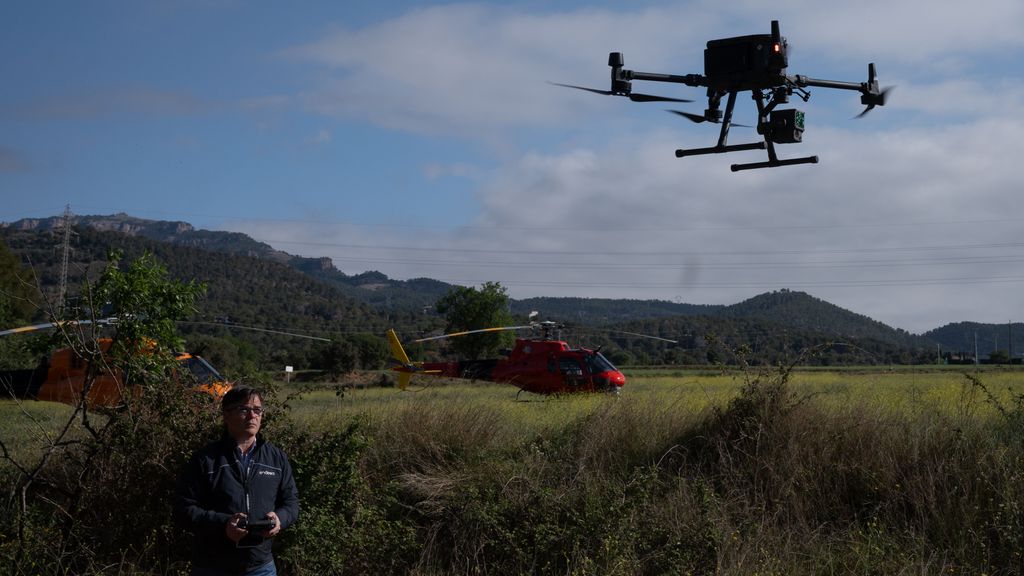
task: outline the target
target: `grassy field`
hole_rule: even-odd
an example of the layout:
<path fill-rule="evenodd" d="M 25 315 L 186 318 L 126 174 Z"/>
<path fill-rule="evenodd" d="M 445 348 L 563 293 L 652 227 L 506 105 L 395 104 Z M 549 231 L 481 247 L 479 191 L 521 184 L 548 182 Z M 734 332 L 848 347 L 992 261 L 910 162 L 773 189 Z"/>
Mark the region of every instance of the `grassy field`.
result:
<path fill-rule="evenodd" d="M 335 384 L 283 384 L 268 404 L 267 433 L 286 447 L 300 474 L 303 520 L 280 544 L 282 573 L 502 574 L 1020 574 L 1024 568 L 1024 372 L 990 367 L 980 371 L 931 368 L 798 369 L 788 373 L 669 369 L 630 370 L 621 395 L 529 396 L 505 385 L 420 379 L 405 392 L 392 388 L 340 388 Z M 68 407 L 43 403 L 20 404 L 0 402 L 0 440 L 24 458 L 60 426 Z M 160 565 L 140 553 L 136 573 L 164 573 L 182 561 L 169 551 Z M 170 496 L 152 496 L 157 517 Z"/>
<path fill-rule="evenodd" d="M 519 424 L 526 434 L 575 420 L 610 401 L 633 403 L 659 411 L 665 409 L 694 414 L 725 405 L 737 395 L 747 380 L 759 376 L 755 372 L 669 369 L 635 369 L 627 373 L 627 384 L 617 399 L 599 395 L 586 395 L 549 398 L 524 393 L 517 396 L 517 389 L 511 386 L 489 383 L 471 383 L 453 380 L 441 383 L 426 377 L 415 380 L 409 390 L 402 392 L 392 388 L 351 389 L 340 395 L 320 385 L 291 385 L 284 392 L 300 394 L 291 404 L 293 416 L 315 427 L 329 426 L 361 414 L 372 420 L 386 417 L 412 404 L 424 406 L 469 405 L 496 412 Z M 996 410 L 982 389 L 971 384 L 964 374 L 977 377 L 1000 404 L 1009 407 L 1024 388 L 1024 371 L 1003 369 L 959 370 L 946 367 L 926 367 L 914 369 L 849 368 L 840 370 L 800 369 L 791 373 L 790 382 L 794 393 L 827 407 L 844 408 L 852 407 L 915 414 L 923 412 L 991 414 Z"/>
<path fill-rule="evenodd" d="M 19 462 L 27 462 L 51 442 L 53 437 L 65 425 L 72 410 L 71 406 L 49 402 L 1 400 L 0 405 L 0 438 L 12 458 Z M 0 461 L 0 470 L 9 465 L 8 460 Z"/>
<path fill-rule="evenodd" d="M 356 416 L 383 425 L 411 407 L 447 412 L 454 408 L 488 414 L 513 436 L 504 440 L 516 443 L 547 430 L 557 429 L 588 415 L 612 402 L 628 405 L 633 409 L 653 413 L 672 412 L 675 418 L 697 418 L 711 409 L 724 406 L 735 397 L 748 379 L 759 375 L 753 372 L 673 369 L 633 369 L 627 373 L 628 382 L 618 398 L 598 394 L 551 398 L 524 393 L 517 396 L 518 388 L 501 384 L 420 378 L 406 391 L 381 387 L 351 388 L 339 395 L 331 384 L 282 384 L 281 397 L 291 395 L 290 415 L 312 429 L 323 430 L 342 425 Z M 1008 409 L 1024 390 L 1024 371 L 993 368 L 980 371 L 941 367 L 881 369 L 867 368 L 793 370 L 789 379 L 795 394 L 828 408 L 912 415 L 927 413 L 989 417 L 997 412 L 993 399 Z M 38 451 L 65 423 L 71 407 L 56 403 L 0 401 L 0 439 L 19 462 Z M 968 373 L 982 382 L 992 397 L 966 379 Z"/>

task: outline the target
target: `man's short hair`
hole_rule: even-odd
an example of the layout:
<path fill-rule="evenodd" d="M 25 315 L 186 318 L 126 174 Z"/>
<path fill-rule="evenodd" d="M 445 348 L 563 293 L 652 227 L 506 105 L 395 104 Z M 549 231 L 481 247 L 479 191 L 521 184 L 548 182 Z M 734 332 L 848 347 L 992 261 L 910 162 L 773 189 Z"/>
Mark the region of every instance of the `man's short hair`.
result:
<path fill-rule="evenodd" d="M 222 399 L 221 407 L 222 412 L 226 412 L 235 407 L 244 404 L 253 397 L 258 398 L 262 404 L 263 400 L 262 394 L 256 389 L 250 386 L 242 384 L 238 384 L 233 386 L 230 390 L 226 392 Z"/>

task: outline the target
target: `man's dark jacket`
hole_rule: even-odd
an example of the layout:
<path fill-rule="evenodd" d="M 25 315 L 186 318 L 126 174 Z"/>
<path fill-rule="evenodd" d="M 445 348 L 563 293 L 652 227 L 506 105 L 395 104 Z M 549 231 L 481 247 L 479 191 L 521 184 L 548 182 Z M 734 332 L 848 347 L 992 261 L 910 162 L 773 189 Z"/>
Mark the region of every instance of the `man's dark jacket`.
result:
<path fill-rule="evenodd" d="M 283 451 L 258 436 L 247 469 L 243 471 L 236 440 L 226 435 L 221 440 L 208 445 L 195 454 L 185 468 L 179 480 L 175 510 L 176 518 L 194 534 L 192 565 L 216 568 L 224 571 L 242 573 L 246 570 L 264 565 L 272 560 L 271 540 L 250 534 L 237 545 L 226 536 L 225 527 L 233 514 L 244 511 L 250 520 L 263 519 L 270 510 L 276 513 L 283 530 L 295 522 L 299 511 L 298 493 L 290 464 Z"/>

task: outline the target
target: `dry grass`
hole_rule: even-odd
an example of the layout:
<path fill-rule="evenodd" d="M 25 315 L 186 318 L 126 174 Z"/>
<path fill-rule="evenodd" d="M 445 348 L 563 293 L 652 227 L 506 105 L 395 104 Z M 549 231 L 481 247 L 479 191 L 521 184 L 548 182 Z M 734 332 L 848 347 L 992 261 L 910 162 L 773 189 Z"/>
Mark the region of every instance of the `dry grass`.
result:
<path fill-rule="evenodd" d="M 388 388 L 307 391 L 289 401 L 291 420 L 310 430 L 338 430 L 358 418 L 369 443 L 358 455 L 359 474 L 380 500 L 374 517 L 412 527 L 419 555 L 404 571 L 415 574 L 526 573 L 611 574 L 1019 574 L 1024 546 L 1024 436 L 1020 433 L 1019 372 L 994 370 L 975 375 L 984 388 L 952 371 L 813 371 L 786 373 L 633 373 L 620 398 L 594 395 L 516 400 L 516 388 L 492 384 L 454 383 L 402 392 Z"/>

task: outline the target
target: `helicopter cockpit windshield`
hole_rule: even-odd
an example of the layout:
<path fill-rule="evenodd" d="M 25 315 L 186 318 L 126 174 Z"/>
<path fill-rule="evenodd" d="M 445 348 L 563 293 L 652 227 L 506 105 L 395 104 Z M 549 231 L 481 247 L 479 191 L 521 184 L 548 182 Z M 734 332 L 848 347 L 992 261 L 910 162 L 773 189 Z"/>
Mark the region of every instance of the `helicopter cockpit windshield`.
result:
<path fill-rule="evenodd" d="M 195 379 L 198 384 L 212 384 L 223 381 L 223 377 L 207 362 L 203 358 L 196 356 L 189 356 L 182 361 Z"/>
<path fill-rule="evenodd" d="M 588 367 L 591 374 L 596 374 L 613 371 L 617 371 L 616 367 L 599 352 L 595 352 L 586 356 Z"/>

